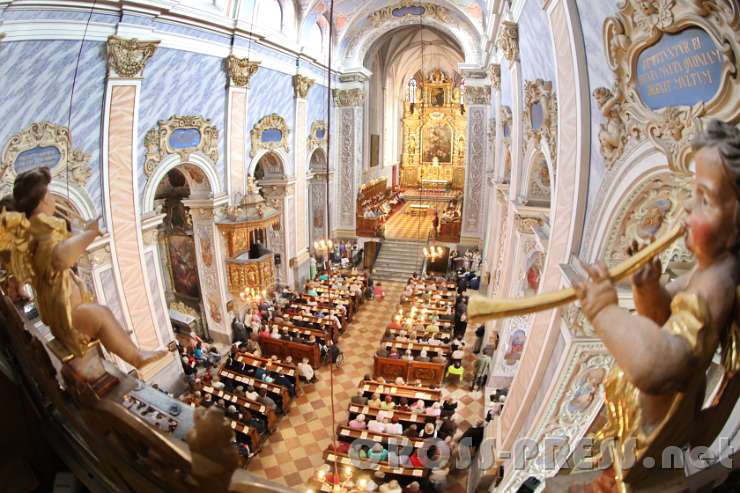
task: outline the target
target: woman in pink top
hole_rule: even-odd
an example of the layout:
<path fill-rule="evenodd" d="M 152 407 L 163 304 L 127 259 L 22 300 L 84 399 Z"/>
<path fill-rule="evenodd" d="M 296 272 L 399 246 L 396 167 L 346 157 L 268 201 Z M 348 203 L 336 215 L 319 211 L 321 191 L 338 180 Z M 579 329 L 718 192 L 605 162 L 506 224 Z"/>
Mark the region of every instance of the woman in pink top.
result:
<path fill-rule="evenodd" d="M 357 430 L 363 430 L 367 427 L 365 420 L 366 418 L 364 414 L 359 414 L 357 417 L 349 422 L 349 428 Z"/>
<path fill-rule="evenodd" d="M 374 297 L 379 301 L 383 301 L 384 297 L 384 291 L 380 282 L 376 282 L 373 289 L 374 293 Z"/>

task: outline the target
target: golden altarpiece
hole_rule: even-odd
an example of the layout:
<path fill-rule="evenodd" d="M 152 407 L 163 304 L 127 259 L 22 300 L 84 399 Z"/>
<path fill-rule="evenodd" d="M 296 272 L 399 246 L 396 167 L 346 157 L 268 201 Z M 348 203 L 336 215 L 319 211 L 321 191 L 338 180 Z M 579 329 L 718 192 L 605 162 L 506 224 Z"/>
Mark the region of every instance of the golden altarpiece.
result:
<path fill-rule="evenodd" d="M 449 76 L 439 69 L 434 69 L 419 87 L 421 96 L 414 102 L 407 98 L 404 104 L 403 129 L 404 141 L 400 172 L 402 188 L 443 189 L 464 190 L 466 133 L 467 121 L 463 108 L 459 88 Z"/>

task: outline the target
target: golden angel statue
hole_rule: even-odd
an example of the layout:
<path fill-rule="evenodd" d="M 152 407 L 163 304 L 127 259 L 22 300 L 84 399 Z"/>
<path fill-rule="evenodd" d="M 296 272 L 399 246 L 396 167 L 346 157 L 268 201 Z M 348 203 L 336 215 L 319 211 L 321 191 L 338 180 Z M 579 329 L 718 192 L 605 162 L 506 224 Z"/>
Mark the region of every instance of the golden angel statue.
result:
<path fill-rule="evenodd" d="M 107 307 L 94 303 L 92 297 L 72 269 L 85 250 L 100 234 L 97 219 L 88 223 L 82 232 L 70 234 L 65 220 L 54 215 L 56 209 L 54 196 L 47 190 L 52 178 L 48 168 L 38 168 L 18 175 L 15 180 L 12 200 L 14 211 L 5 208 L 0 215 L 0 251 L 9 255 L 5 264 L 6 269 L 22 284 L 30 283 L 33 287 L 42 321 L 49 326 L 55 338 L 77 357 L 82 357 L 87 351 L 90 343 L 98 338 L 105 348 L 133 366 L 139 368 L 165 355 L 166 351 L 142 351 L 136 347 Z"/>
<path fill-rule="evenodd" d="M 503 313 L 522 313 L 524 307 L 531 312 L 556 306 L 577 296 L 584 312 L 597 334 L 614 358 L 615 364 L 605 383 L 605 400 L 608 422 L 596 436 L 611 445 L 612 467 L 600 477 L 596 491 L 660 490 L 672 481 L 684 479 L 683 470 L 662 463 L 666 451 L 710 445 L 724 426 L 740 394 L 740 156 L 740 128 L 714 119 L 693 144 L 695 170 L 693 198 L 686 205 L 688 216 L 683 227 L 643 249 L 633 244 L 630 259 L 609 271 L 603 263 L 586 267 L 589 279 L 575 284 L 574 289 L 541 294 L 526 300 L 471 299 L 467 318 L 479 321 L 499 317 Z M 672 241 L 684 232 L 687 248 L 695 255 L 696 265 L 692 271 L 664 286 L 660 283 L 661 268 L 656 245 Z M 614 283 L 628 272 L 633 272 L 632 283 L 636 314 L 620 307 Z M 721 378 L 708 379 L 707 372 L 717 351 L 721 354 Z"/>

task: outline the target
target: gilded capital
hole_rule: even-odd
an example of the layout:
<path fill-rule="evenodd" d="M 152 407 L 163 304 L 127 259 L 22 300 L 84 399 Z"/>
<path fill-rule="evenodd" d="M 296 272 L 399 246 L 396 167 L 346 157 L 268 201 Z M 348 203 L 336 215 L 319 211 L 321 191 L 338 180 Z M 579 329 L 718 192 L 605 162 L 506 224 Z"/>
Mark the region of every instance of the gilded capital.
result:
<path fill-rule="evenodd" d="M 490 94 L 491 96 L 490 86 L 469 86 L 465 88 L 465 94 L 464 99 L 466 104 L 471 105 L 486 105 L 490 104 Z"/>
<path fill-rule="evenodd" d="M 143 70 L 147 62 L 154 54 L 160 41 L 141 41 L 135 38 L 124 38 L 113 35 L 108 38 L 106 47 L 107 55 L 108 73 L 109 77 L 126 79 L 139 78 L 143 77 Z"/>
<path fill-rule="evenodd" d="M 492 64 L 489 68 L 489 75 L 491 84 L 495 90 L 501 90 L 501 68 L 500 64 Z"/>
<path fill-rule="evenodd" d="M 341 107 L 360 106 L 364 100 L 364 94 L 363 90 L 359 88 L 345 90 L 335 89 L 334 88 L 333 93 L 334 100 L 337 106 Z"/>
<path fill-rule="evenodd" d="M 238 87 L 248 87 L 251 77 L 256 73 L 260 66 L 260 62 L 251 61 L 247 58 L 240 58 L 233 55 L 229 55 L 226 60 L 226 69 L 232 84 Z"/>
<path fill-rule="evenodd" d="M 519 59 L 519 50 L 518 27 L 517 23 L 509 21 L 503 21 L 501 24 L 501 29 L 498 37 L 497 44 L 498 48 L 503 52 L 505 58 L 510 62 L 515 61 Z"/>
<path fill-rule="evenodd" d="M 296 98 L 305 99 L 307 96 L 309 90 L 315 81 L 307 77 L 300 75 L 294 75 L 292 80 L 293 82 L 294 93 Z"/>

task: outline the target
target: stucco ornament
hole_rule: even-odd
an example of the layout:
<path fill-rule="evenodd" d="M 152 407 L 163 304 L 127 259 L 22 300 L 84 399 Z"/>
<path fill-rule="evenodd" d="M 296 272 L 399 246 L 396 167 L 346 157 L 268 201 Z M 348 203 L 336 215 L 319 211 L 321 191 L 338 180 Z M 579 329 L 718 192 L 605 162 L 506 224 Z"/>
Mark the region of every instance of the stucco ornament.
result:
<path fill-rule="evenodd" d="M 510 21 L 504 21 L 501 23 L 499 35 L 497 41 L 497 47 L 502 51 L 504 56 L 510 63 L 519 60 L 519 41 L 518 24 Z"/>
<path fill-rule="evenodd" d="M 218 146 L 218 129 L 211 123 L 210 119 L 195 115 L 184 116 L 174 115 L 167 120 L 159 120 L 157 125 L 148 131 L 145 136 L 144 143 L 146 149 L 144 169 L 144 173 L 148 177 L 152 175 L 162 160 L 167 156 L 173 154 L 179 155 L 182 161 L 187 161 L 194 152 L 201 152 L 214 166 L 218 161 L 219 157 Z M 181 142 L 177 145 L 171 137 L 180 131 L 186 131 L 188 137 L 193 139 L 188 142 Z"/>
<path fill-rule="evenodd" d="M 448 9 L 442 6 L 431 3 L 423 2 L 418 2 L 411 0 L 404 0 L 396 4 L 380 9 L 373 12 L 367 17 L 374 29 L 378 27 L 390 20 L 411 15 L 418 16 L 418 14 L 412 14 L 410 8 L 413 8 L 423 12 L 423 17 L 430 17 L 438 20 L 444 23 L 450 22 L 451 20 Z M 408 9 L 408 13 L 403 13 Z"/>
<path fill-rule="evenodd" d="M 297 98 L 305 99 L 307 96 L 309 90 L 315 82 L 314 80 L 304 76 L 300 75 L 294 75 L 292 80 L 295 96 Z"/>
<path fill-rule="evenodd" d="M 253 128 L 250 133 L 251 139 L 251 144 L 250 157 L 254 158 L 260 150 L 264 149 L 269 151 L 273 150 L 282 149 L 287 153 L 289 152 L 288 137 L 290 131 L 283 117 L 275 113 L 273 113 L 262 118 Z M 273 130 L 280 132 L 280 138 L 276 140 L 272 140 L 266 141 L 263 137 L 263 132 Z"/>
<path fill-rule="evenodd" d="M 740 30 L 740 12 L 734 0 L 687 1 L 664 0 L 626 0 L 618 3 L 618 14 L 605 20 L 603 33 L 607 61 L 616 78 L 612 89 L 600 87 L 592 93 L 605 119 L 599 131 L 600 147 L 608 168 L 612 168 L 623 154 L 626 145 L 632 138 L 637 142 L 648 139 L 665 154 L 670 168 L 676 173 L 689 174 L 692 141 L 702 128 L 704 119 L 715 118 L 725 121 L 737 121 L 740 117 L 740 86 L 737 82 L 737 61 L 740 57 L 740 45 L 737 41 L 737 34 Z M 662 94 L 663 99 L 650 105 L 642 100 Z M 680 34 L 691 28 L 686 39 L 680 39 Z M 657 52 L 646 55 L 651 48 Z M 677 100 L 683 90 L 683 100 Z M 687 99 L 685 92 L 693 95 Z"/>
<path fill-rule="evenodd" d="M 124 38 L 113 35 L 108 38 L 106 46 L 109 77 L 130 79 L 143 77 L 143 70 L 147 62 L 154 54 L 160 42 L 161 41 L 143 41 L 133 38 Z"/>
<path fill-rule="evenodd" d="M 546 141 L 550 159 L 555 169 L 557 154 L 557 100 L 552 88 L 552 82 L 540 79 L 532 81 L 525 81 L 525 99 L 523 111 L 523 120 L 525 140 L 525 153 L 531 149 L 542 150 L 542 141 Z"/>
<path fill-rule="evenodd" d="M 496 90 L 501 90 L 501 68 L 500 64 L 492 64 L 489 68 L 489 76 L 491 83 L 492 87 Z"/>
<path fill-rule="evenodd" d="M 333 89 L 333 97 L 337 106 L 342 107 L 361 106 L 364 101 L 364 91 L 358 87 L 353 89 L 347 89 L 343 90 L 337 89 Z"/>
<path fill-rule="evenodd" d="M 57 163 L 42 163 L 50 168 L 53 178 L 66 181 L 67 175 L 72 183 L 80 187 L 84 187 L 92 173 L 89 164 L 90 154 L 81 150 L 72 147 L 70 132 L 68 128 L 48 122 L 36 122 L 11 137 L 3 149 L 0 164 L 0 189 L 5 193 L 10 193 L 16 176 L 15 164 L 19 156 L 26 151 L 40 150 L 46 148 L 56 148 Z"/>

